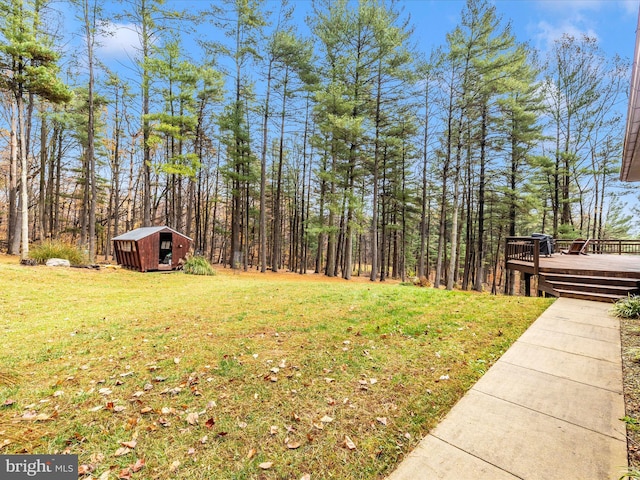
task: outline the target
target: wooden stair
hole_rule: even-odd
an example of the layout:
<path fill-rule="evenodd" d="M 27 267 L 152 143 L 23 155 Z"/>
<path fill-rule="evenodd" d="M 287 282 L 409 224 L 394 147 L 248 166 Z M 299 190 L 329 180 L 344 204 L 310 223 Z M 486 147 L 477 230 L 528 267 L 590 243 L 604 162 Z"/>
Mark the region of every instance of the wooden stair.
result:
<path fill-rule="evenodd" d="M 538 289 L 556 297 L 565 297 L 612 303 L 629 295 L 640 293 L 640 279 L 633 277 L 625 277 L 616 272 L 618 276 L 608 275 L 586 275 L 581 271 L 557 273 L 540 271 L 538 279 Z"/>

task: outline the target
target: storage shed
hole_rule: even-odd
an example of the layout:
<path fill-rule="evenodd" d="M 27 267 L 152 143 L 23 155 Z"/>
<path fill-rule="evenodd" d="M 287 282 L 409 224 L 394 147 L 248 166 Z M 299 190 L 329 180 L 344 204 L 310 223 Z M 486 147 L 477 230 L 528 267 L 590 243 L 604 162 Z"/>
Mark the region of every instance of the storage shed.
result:
<path fill-rule="evenodd" d="M 185 258 L 190 248 L 191 239 L 167 226 L 159 226 L 157 227 L 143 227 L 128 232 L 113 239 L 115 256 L 118 263 L 125 267 L 143 272 L 155 270 L 172 270 L 177 268 L 182 264 L 181 260 Z"/>

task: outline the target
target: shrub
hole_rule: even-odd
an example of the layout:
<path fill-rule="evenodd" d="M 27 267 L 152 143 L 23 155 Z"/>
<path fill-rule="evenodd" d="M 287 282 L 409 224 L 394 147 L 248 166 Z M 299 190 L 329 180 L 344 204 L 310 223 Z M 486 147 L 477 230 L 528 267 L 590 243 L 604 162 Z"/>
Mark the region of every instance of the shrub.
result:
<path fill-rule="evenodd" d="M 201 256 L 195 256 L 186 260 L 183 267 L 185 274 L 202 275 L 215 275 L 215 271 L 207 259 Z"/>
<path fill-rule="evenodd" d="M 80 249 L 77 246 L 59 241 L 47 241 L 33 247 L 29 252 L 29 256 L 39 264 L 44 264 L 48 260 L 52 258 L 59 258 L 68 260 L 73 265 L 81 265 L 87 263 L 87 259 Z"/>
<path fill-rule="evenodd" d="M 629 295 L 628 297 L 620 300 L 615 303 L 613 308 L 613 312 L 615 316 L 625 318 L 640 318 L 640 296 L 633 295 Z"/>

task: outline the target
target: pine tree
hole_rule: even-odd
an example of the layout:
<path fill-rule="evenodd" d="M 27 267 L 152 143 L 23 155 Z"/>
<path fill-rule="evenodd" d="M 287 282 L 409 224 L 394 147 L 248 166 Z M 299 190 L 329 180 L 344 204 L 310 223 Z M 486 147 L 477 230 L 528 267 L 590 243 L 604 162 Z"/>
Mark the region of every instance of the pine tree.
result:
<path fill-rule="evenodd" d="M 8 91 L 12 94 L 15 104 L 18 153 L 17 157 L 20 165 L 21 255 L 22 260 L 28 258 L 29 248 L 29 233 L 28 168 L 26 151 L 27 137 L 24 101 L 26 95 L 34 94 L 51 103 L 64 103 L 70 101 L 72 96 L 70 91 L 58 78 L 57 55 L 51 47 L 51 38 L 42 31 L 40 16 L 43 4 L 28 0 L 11 0 L 0 2 L 0 10 L 7 13 L 0 22 L 0 32 L 2 39 L 0 46 L 0 90 Z"/>

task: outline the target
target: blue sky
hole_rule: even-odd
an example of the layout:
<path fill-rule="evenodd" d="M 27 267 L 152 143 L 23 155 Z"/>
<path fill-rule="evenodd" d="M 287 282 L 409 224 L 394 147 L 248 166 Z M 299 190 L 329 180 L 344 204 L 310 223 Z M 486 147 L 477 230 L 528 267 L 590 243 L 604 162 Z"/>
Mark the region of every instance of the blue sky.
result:
<path fill-rule="evenodd" d="M 566 33 L 577 35 L 586 34 L 597 37 L 603 49 L 609 54 L 617 54 L 632 59 L 640 0 L 493 0 L 498 12 L 505 21 L 510 21 L 517 38 L 532 45 L 544 53 L 555 39 Z M 398 7 L 410 16 L 415 29 L 415 38 L 420 50 L 428 56 L 431 49 L 444 43 L 446 34 L 458 24 L 465 2 L 461 0 L 398 0 Z M 119 29 L 116 35 L 104 38 L 101 52 L 104 60 L 126 60 L 124 49 L 135 43 L 135 34 L 128 29 Z M 167 0 L 166 6 L 193 12 L 205 9 L 213 2 L 206 0 Z M 303 21 L 305 14 L 311 10 L 311 0 L 291 0 L 291 4 L 296 7 L 301 33 L 306 31 Z M 266 0 L 266 9 L 276 10 L 281 2 L 277 0 Z M 206 31 L 210 33 L 211 26 L 202 26 Z"/>

